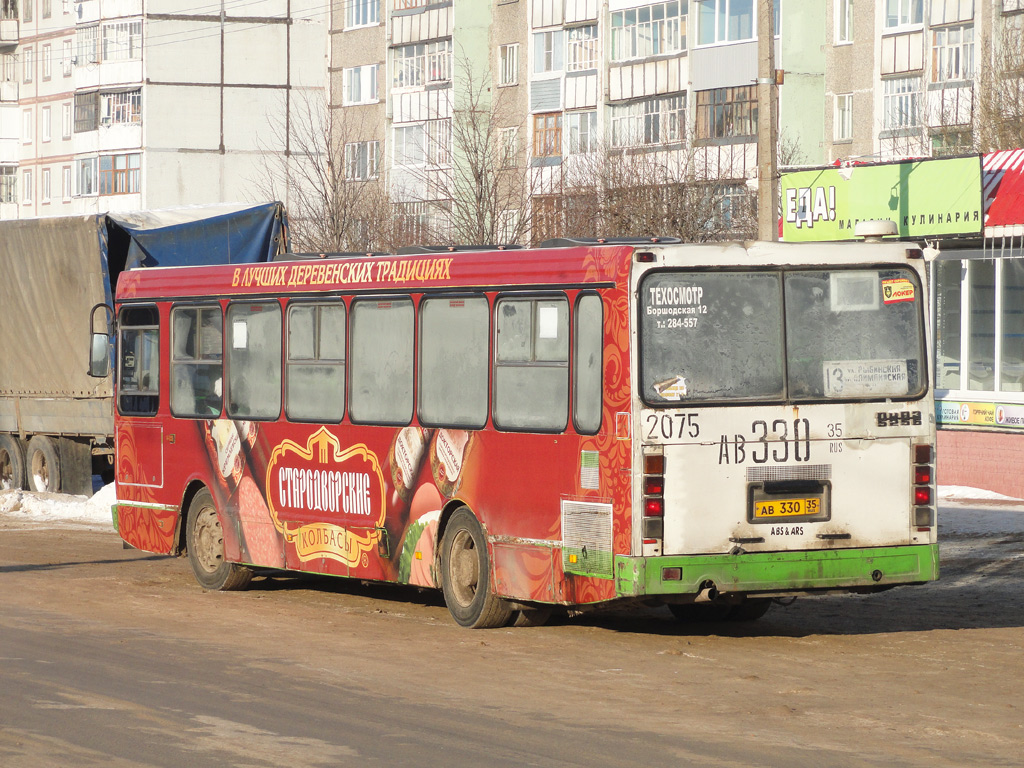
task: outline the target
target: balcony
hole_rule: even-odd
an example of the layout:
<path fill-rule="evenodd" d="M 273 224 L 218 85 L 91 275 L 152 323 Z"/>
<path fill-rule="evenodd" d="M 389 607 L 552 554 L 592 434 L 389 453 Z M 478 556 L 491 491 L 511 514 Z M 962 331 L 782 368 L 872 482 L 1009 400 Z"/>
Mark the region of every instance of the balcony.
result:
<path fill-rule="evenodd" d="M 0 0 L 0 47 L 18 43 L 19 33 L 18 10 L 17 0 Z"/>
<path fill-rule="evenodd" d="M 0 103 L 17 103 L 19 96 L 19 83 L 15 80 L 10 81 L 0 81 Z"/>

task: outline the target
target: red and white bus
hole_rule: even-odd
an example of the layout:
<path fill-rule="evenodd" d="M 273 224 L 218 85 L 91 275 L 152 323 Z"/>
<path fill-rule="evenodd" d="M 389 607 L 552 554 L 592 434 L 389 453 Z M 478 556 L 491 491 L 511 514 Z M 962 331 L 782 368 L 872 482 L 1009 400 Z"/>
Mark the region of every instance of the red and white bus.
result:
<path fill-rule="evenodd" d="M 927 349 L 923 251 L 901 243 L 685 245 L 652 241 L 527 249 L 307 258 L 258 265 L 139 269 L 121 274 L 116 296 L 116 527 L 125 542 L 146 552 L 187 554 L 200 585 L 212 590 L 244 588 L 257 568 L 304 571 L 440 588 L 456 622 L 472 628 L 541 621 L 555 605 L 578 607 L 632 600 L 666 603 L 678 617 L 757 618 L 775 597 L 835 590 L 866 592 L 935 579 L 938 574 L 933 468 L 934 414 Z"/>

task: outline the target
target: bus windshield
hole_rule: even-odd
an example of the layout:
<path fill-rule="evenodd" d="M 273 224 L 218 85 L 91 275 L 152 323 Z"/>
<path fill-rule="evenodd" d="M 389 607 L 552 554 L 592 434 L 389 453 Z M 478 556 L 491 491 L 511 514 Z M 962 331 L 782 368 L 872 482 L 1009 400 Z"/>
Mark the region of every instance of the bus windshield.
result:
<path fill-rule="evenodd" d="M 916 274 L 905 268 L 732 271 L 681 270 L 649 272 L 640 285 L 640 373 L 643 399 L 650 405 L 675 405 L 698 402 L 825 401 L 921 397 L 925 390 L 923 314 L 919 303 L 922 295 Z"/>

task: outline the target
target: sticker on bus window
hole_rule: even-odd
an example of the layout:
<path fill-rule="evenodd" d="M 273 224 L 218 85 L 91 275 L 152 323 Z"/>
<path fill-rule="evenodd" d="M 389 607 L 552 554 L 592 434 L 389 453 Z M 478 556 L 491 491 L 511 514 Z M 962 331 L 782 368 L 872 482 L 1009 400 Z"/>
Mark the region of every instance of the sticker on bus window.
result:
<path fill-rule="evenodd" d="M 830 309 L 834 312 L 875 310 L 879 308 L 878 275 L 876 271 L 837 271 L 830 273 Z"/>
<path fill-rule="evenodd" d="M 829 361 L 823 363 L 824 387 L 826 397 L 850 397 L 903 396 L 909 392 L 909 380 L 906 360 L 894 359 L 890 360 L 856 361 Z"/>
<path fill-rule="evenodd" d="M 232 330 L 232 348 L 238 350 L 243 350 L 247 348 L 247 323 L 243 320 L 234 320 Z"/>
<path fill-rule="evenodd" d="M 558 308 L 554 306 L 540 306 L 538 309 L 538 338 L 543 339 L 558 339 Z"/>
<path fill-rule="evenodd" d="M 908 279 L 904 278 L 882 279 L 882 293 L 884 304 L 889 304 L 901 302 L 912 302 L 915 298 L 915 285 Z"/>
<path fill-rule="evenodd" d="M 653 387 L 656 393 L 662 398 L 668 400 L 680 400 L 688 394 L 687 389 L 686 378 L 680 375 L 677 375 L 670 379 L 660 382 L 654 384 Z"/>

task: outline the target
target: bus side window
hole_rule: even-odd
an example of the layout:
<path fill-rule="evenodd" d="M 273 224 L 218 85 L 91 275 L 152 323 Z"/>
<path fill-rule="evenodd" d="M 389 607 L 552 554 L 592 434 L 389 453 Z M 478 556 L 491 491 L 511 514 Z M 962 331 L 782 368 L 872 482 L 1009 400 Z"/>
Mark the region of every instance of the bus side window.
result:
<path fill-rule="evenodd" d="M 170 403 L 172 414 L 178 417 L 195 418 L 206 418 L 221 414 L 222 378 L 222 318 L 220 306 L 206 307 L 177 307 L 171 313 L 171 366 Z"/>
<path fill-rule="evenodd" d="M 281 307 L 277 301 L 259 303 L 231 303 L 227 309 L 228 339 L 227 350 L 228 366 L 227 411 L 229 416 L 235 418 L 273 420 L 279 417 L 281 410 Z"/>
<path fill-rule="evenodd" d="M 120 325 L 118 381 L 118 408 L 123 415 L 150 416 L 156 415 L 159 405 L 159 315 L 156 307 L 126 307 L 121 310 Z"/>
<path fill-rule="evenodd" d="M 577 431 L 584 434 L 596 434 L 601 426 L 603 403 L 603 310 L 600 296 L 593 294 L 584 294 L 577 302 L 575 319 L 574 394 L 574 420 Z"/>
<path fill-rule="evenodd" d="M 420 421 L 425 425 L 443 427 L 447 426 L 480 429 L 486 424 L 489 355 L 488 350 L 490 311 L 485 297 L 427 298 L 420 305 L 420 337 L 418 410 Z"/>
<path fill-rule="evenodd" d="M 568 417 L 568 363 L 569 351 L 568 300 L 563 298 L 501 299 L 496 304 L 496 330 L 493 413 L 495 424 L 502 429 L 529 431 L 560 431 L 566 428 Z"/>
<path fill-rule="evenodd" d="M 415 314 L 412 301 L 408 299 L 394 299 L 388 300 L 365 299 L 354 301 L 351 306 L 349 359 L 350 393 L 349 411 L 352 422 L 391 425 L 406 425 L 411 421 L 413 413 L 414 332 Z"/>
<path fill-rule="evenodd" d="M 288 360 L 286 382 L 286 411 L 288 418 L 297 421 L 339 423 L 345 414 L 345 356 L 346 320 L 344 304 L 340 302 L 330 304 L 291 304 L 288 311 Z"/>

